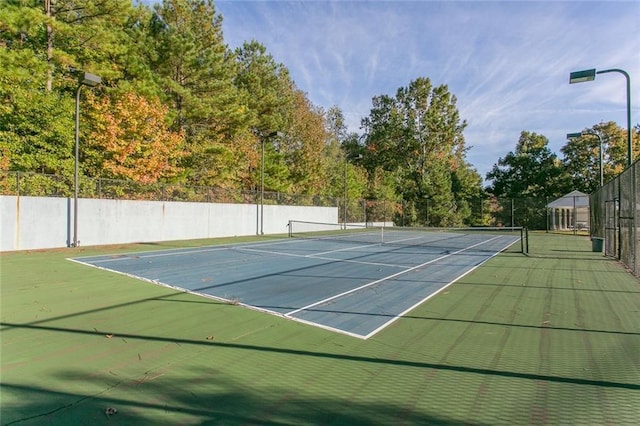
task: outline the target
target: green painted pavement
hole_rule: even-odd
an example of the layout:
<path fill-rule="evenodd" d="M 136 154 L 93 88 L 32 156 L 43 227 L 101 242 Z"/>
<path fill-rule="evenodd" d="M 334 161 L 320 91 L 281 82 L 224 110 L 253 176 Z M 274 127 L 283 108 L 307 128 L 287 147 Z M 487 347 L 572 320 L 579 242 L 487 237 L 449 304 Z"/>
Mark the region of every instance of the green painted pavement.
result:
<path fill-rule="evenodd" d="M 351 424 L 640 424 L 640 282 L 615 261 L 592 252 L 588 237 L 536 233 L 532 235 L 530 256 L 509 253 L 497 256 L 371 339 L 360 340 L 258 312 L 183 293 L 70 262 L 64 258 L 212 243 L 207 241 L 10 253 L 0 254 L 1 386 L 0 424 L 10 424 Z M 105 412 L 110 406 L 118 411 L 109 417 Z"/>

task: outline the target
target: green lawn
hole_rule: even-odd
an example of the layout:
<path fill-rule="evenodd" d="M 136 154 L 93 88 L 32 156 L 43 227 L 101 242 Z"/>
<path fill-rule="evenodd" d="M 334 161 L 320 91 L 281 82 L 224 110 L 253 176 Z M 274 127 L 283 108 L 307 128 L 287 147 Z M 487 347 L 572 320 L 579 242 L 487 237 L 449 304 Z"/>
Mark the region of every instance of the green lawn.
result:
<path fill-rule="evenodd" d="M 1 322 L 1 396 L 0 424 L 138 424 L 293 424 L 640 424 L 640 282 L 615 261 L 592 252 L 589 237 L 535 233 L 530 236 L 530 256 L 512 253 L 497 256 L 371 339 L 362 340 L 166 288 L 67 261 L 66 257 L 166 248 L 178 243 L 4 253 L 0 255 Z M 116 408 L 117 414 L 105 415 L 106 408 Z"/>

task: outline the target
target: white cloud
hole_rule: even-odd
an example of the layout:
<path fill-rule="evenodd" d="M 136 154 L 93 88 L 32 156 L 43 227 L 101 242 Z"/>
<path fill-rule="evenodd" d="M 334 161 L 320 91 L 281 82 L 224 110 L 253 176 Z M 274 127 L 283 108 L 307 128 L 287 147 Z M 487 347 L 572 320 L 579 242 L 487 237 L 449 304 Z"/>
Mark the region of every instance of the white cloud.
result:
<path fill-rule="evenodd" d="M 569 86 L 569 71 L 595 67 L 599 69 L 619 67 L 625 69 L 637 80 L 640 76 L 640 2 L 495 2 L 419 1 L 405 2 L 245 1 L 237 2 L 218 0 L 215 6 L 223 14 L 225 38 L 234 46 L 253 38 L 263 43 L 276 59 L 287 66 L 298 86 L 309 94 L 311 101 L 326 108 L 336 103 L 343 111 L 352 131 L 359 131 L 360 119 L 369 114 L 372 96 L 395 93 L 396 89 L 419 77 L 429 77 L 434 84 L 446 84 L 457 99 L 461 116 L 470 123 L 464 136 L 470 146 L 469 160 L 484 175 L 499 158 L 514 149 L 521 130 L 535 131 L 549 137 L 553 151 L 559 152 L 566 133 L 583 129 L 603 120 L 615 120 L 623 127 L 626 102 L 623 76 L 599 75 L 595 82 Z M 634 107 L 634 123 L 640 122 L 639 109 Z"/>

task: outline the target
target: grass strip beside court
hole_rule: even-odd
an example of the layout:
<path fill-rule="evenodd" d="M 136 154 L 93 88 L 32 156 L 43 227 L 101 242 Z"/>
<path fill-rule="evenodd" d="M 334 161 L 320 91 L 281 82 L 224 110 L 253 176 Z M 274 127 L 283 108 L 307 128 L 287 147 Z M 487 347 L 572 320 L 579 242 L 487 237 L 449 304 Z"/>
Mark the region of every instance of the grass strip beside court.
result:
<path fill-rule="evenodd" d="M 509 253 L 497 256 L 369 340 L 356 339 L 243 308 L 187 294 L 66 261 L 67 257 L 149 250 L 149 244 L 0 254 L 1 337 L 1 424 L 104 424 L 115 421 L 125 424 L 190 424 L 207 422 L 229 424 L 520 424 L 527 423 L 637 424 L 640 419 L 640 282 L 614 261 L 592 251 L 587 237 L 546 234 L 532 236 L 530 256 Z M 104 411 L 110 407 L 118 410 L 109 417 Z M 168 248 L 170 244 L 159 244 L 151 247 Z"/>

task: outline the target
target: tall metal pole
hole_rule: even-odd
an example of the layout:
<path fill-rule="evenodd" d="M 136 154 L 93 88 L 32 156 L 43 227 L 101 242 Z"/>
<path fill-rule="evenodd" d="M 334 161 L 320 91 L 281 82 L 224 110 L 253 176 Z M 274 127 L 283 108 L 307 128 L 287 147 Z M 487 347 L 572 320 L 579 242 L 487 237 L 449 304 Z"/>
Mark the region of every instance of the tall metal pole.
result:
<path fill-rule="evenodd" d="M 344 200 L 343 221 L 344 229 L 348 228 L 347 227 L 347 208 L 348 188 L 348 184 L 347 165 L 348 167 L 347 157 L 345 156 L 344 178 Z"/>
<path fill-rule="evenodd" d="M 514 209 L 515 211 L 514 204 L 514 200 L 515 199 L 511 198 L 511 226 L 513 229 L 515 221 L 514 220 Z"/>
<path fill-rule="evenodd" d="M 581 137 L 588 135 L 592 135 L 597 137 L 599 142 L 599 171 L 600 187 L 604 186 L 603 185 L 603 139 L 599 133 L 590 129 L 588 129 L 578 133 L 567 133 L 567 139 L 571 139 Z"/>
<path fill-rule="evenodd" d="M 259 136 L 261 140 L 261 178 L 260 201 L 260 235 L 264 235 L 264 188 L 265 166 L 265 140 L 268 138 L 278 137 L 282 137 L 285 135 L 279 131 L 275 131 L 265 136 L 264 134 L 260 133 Z M 258 233 L 258 229 L 256 232 Z"/>
<path fill-rule="evenodd" d="M 597 133 L 593 133 L 598 137 L 599 143 L 599 161 L 600 187 L 604 186 L 603 185 L 603 142 L 602 137 Z"/>
<path fill-rule="evenodd" d="M 72 247 L 78 247 L 78 203 L 79 181 L 79 111 L 80 95 L 82 84 L 79 84 L 76 91 L 75 116 L 75 156 L 74 179 L 74 211 L 73 240 Z"/>
<path fill-rule="evenodd" d="M 626 79 L 626 87 L 627 109 L 627 167 L 631 166 L 633 161 L 632 144 L 631 112 L 631 93 L 630 78 L 629 74 L 625 71 L 621 69 L 609 69 L 607 70 L 597 71 L 596 74 L 601 74 L 605 73 L 616 72 L 620 73 L 624 75 Z"/>
<path fill-rule="evenodd" d="M 265 162 L 264 157 L 265 159 L 264 152 L 265 145 L 264 136 L 261 139 L 261 182 L 260 205 L 260 234 L 264 236 L 264 231 L 263 227 L 264 221 L 264 175 Z"/>
<path fill-rule="evenodd" d="M 628 167 L 630 167 L 633 161 L 632 137 L 631 120 L 631 87 L 630 78 L 627 72 L 623 72 L 626 78 L 627 86 L 626 84 L 627 98 L 627 145 L 628 163 Z"/>
<path fill-rule="evenodd" d="M 630 78 L 628 73 L 624 72 L 626 79 L 627 85 L 626 89 L 627 93 L 627 145 L 628 163 L 628 167 L 630 167 L 633 161 L 632 137 L 631 120 L 631 87 Z"/>
<path fill-rule="evenodd" d="M 348 163 L 349 157 L 345 152 L 345 158 L 344 181 L 344 209 L 343 216 L 344 228 L 347 229 L 347 219 L 348 189 L 348 172 L 347 174 L 348 167 Z M 360 160 L 363 158 L 362 154 L 359 154 L 351 159 L 355 160 Z M 365 222 L 366 224 L 366 219 Z"/>
<path fill-rule="evenodd" d="M 429 225 L 429 199 L 427 196 L 426 201 L 426 213 L 425 226 L 428 227 Z"/>
<path fill-rule="evenodd" d="M 75 118 L 75 156 L 74 179 L 74 231 L 72 247 L 77 247 L 79 243 L 78 238 L 78 203 L 79 181 L 79 125 L 80 117 L 79 110 L 81 89 L 83 85 L 94 87 L 101 83 L 101 77 L 84 71 L 79 78 L 79 84 L 76 91 Z"/>
<path fill-rule="evenodd" d="M 603 177 L 603 140 L 600 134 L 597 132 L 591 130 L 587 130 L 582 132 L 582 134 L 592 135 L 597 137 L 599 142 L 599 179 L 600 185 L 598 186 L 602 187 L 603 185 L 604 178 Z"/>
<path fill-rule="evenodd" d="M 259 226 L 260 222 L 260 213 L 259 215 L 260 208 L 260 204 L 258 199 L 259 195 L 258 189 L 257 185 L 253 188 L 255 188 L 255 194 L 256 214 L 256 235 L 260 235 L 260 230 Z"/>

